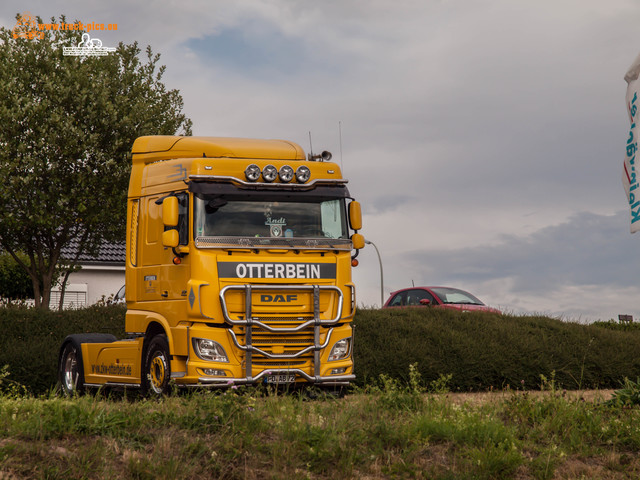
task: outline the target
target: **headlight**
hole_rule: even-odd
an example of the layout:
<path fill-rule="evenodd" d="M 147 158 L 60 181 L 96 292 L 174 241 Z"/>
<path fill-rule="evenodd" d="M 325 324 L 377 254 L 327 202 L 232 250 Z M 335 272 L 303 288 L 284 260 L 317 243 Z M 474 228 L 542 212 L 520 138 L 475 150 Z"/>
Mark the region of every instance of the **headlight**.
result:
<path fill-rule="evenodd" d="M 285 183 L 286 183 L 290 182 L 293 178 L 294 174 L 294 172 L 293 168 L 287 165 L 281 167 L 279 173 L 280 180 Z"/>
<path fill-rule="evenodd" d="M 349 354 L 351 338 L 342 339 L 335 343 L 330 353 L 328 361 L 332 361 L 339 360 L 347 357 Z"/>
<path fill-rule="evenodd" d="M 265 182 L 270 182 L 268 183 L 274 182 L 278 174 L 278 172 L 275 166 L 271 165 L 268 165 L 263 169 L 262 174 L 263 178 Z"/>
<path fill-rule="evenodd" d="M 261 172 L 259 167 L 255 164 L 251 164 L 246 168 L 245 172 L 245 176 L 249 181 L 254 182 L 258 180 Z"/>
<path fill-rule="evenodd" d="M 296 171 L 295 176 L 296 174 L 296 180 L 300 183 L 304 183 L 308 181 L 311 175 L 310 169 L 308 167 L 304 166 L 300 166 Z"/>
<path fill-rule="evenodd" d="M 202 360 L 218 362 L 229 362 L 228 358 L 224 349 L 219 343 L 208 339 L 198 338 L 193 338 L 193 345 L 196 355 Z"/>

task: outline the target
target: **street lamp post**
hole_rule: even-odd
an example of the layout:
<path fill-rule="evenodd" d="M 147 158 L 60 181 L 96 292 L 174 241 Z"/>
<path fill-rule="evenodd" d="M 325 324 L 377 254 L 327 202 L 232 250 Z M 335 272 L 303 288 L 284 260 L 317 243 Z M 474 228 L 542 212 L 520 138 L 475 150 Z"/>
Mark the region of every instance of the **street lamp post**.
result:
<path fill-rule="evenodd" d="M 381 309 L 384 304 L 384 283 L 383 270 L 383 266 L 381 258 L 379 251 L 377 247 L 373 242 L 369 240 L 365 240 L 365 244 L 369 244 L 373 246 L 375 249 L 378 257 L 380 269 L 380 285 L 381 305 L 380 303 Z"/>

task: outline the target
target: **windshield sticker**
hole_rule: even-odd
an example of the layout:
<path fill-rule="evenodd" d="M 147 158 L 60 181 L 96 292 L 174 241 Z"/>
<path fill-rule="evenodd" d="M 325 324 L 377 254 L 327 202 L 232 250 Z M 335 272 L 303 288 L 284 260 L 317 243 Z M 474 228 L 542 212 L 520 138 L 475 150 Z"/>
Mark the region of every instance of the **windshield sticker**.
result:
<path fill-rule="evenodd" d="M 279 237 L 283 236 L 283 231 L 287 223 L 284 217 L 273 219 L 273 209 L 274 203 L 269 203 L 265 205 L 264 214 L 266 220 L 264 224 L 270 227 L 270 237 Z M 275 206 L 280 205 L 276 201 Z"/>
<path fill-rule="evenodd" d="M 283 227 L 287 225 L 285 218 L 281 217 L 276 219 L 272 219 L 269 215 L 266 220 L 264 224 L 270 226 L 270 233 L 272 237 L 279 237 L 283 235 Z"/>
<path fill-rule="evenodd" d="M 336 265 L 332 263 L 256 263 L 234 262 L 218 262 L 218 276 L 221 278 L 252 278 L 275 279 L 336 279 Z"/>

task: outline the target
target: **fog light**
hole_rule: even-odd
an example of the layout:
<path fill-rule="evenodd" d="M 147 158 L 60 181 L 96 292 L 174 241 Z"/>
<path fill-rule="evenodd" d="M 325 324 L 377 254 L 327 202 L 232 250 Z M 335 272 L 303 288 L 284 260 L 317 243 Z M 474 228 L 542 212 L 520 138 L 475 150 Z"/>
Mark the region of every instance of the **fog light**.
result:
<path fill-rule="evenodd" d="M 350 344 L 351 338 L 345 338 L 340 340 L 335 343 L 330 353 L 328 360 L 331 361 L 339 360 L 347 357 L 349 353 Z"/>
<path fill-rule="evenodd" d="M 289 182 L 293 179 L 294 175 L 294 171 L 292 167 L 291 167 L 287 165 L 281 167 L 279 173 L 280 180 L 285 183 Z"/>
<path fill-rule="evenodd" d="M 262 172 L 262 176 L 265 182 L 271 183 L 272 182 L 277 178 L 278 172 L 275 166 L 271 165 L 267 165 L 263 170 Z"/>
<path fill-rule="evenodd" d="M 261 172 L 259 167 L 255 164 L 251 164 L 246 168 L 245 172 L 245 176 L 249 181 L 254 182 L 258 180 Z"/>
<path fill-rule="evenodd" d="M 332 375 L 336 375 L 343 374 L 346 372 L 346 367 L 342 367 L 344 368 L 337 368 L 332 370 L 330 374 Z"/>
<path fill-rule="evenodd" d="M 311 173 L 309 168 L 305 166 L 300 166 L 296 171 L 295 176 L 296 174 L 296 180 L 300 183 L 304 183 L 308 181 L 310 177 Z"/>
<path fill-rule="evenodd" d="M 224 349 L 219 343 L 208 339 L 198 338 L 193 338 L 193 344 L 194 350 L 197 356 L 202 360 L 218 362 L 228 362 L 228 358 Z"/>

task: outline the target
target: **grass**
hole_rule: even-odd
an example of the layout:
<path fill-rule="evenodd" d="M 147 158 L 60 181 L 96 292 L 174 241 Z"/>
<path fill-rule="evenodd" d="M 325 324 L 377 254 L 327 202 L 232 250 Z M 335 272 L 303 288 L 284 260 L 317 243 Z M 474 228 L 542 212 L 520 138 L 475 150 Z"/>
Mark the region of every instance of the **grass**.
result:
<path fill-rule="evenodd" d="M 340 398 L 284 394 L 247 388 L 224 392 L 198 391 L 156 400 L 100 395 L 63 399 L 52 395 L 36 397 L 10 392 L 0 396 L 0 478 L 94 479 L 103 478 L 144 479 L 181 479 L 210 478 L 233 479 L 344 479 L 358 478 L 481 479 L 637 478 L 640 467 L 640 410 L 622 402 L 586 401 L 551 388 L 541 393 L 507 390 L 491 397 L 493 401 L 471 402 L 446 391 L 447 376 L 424 387 L 416 368 L 412 368 L 407 384 L 383 375 L 375 384 Z"/>

